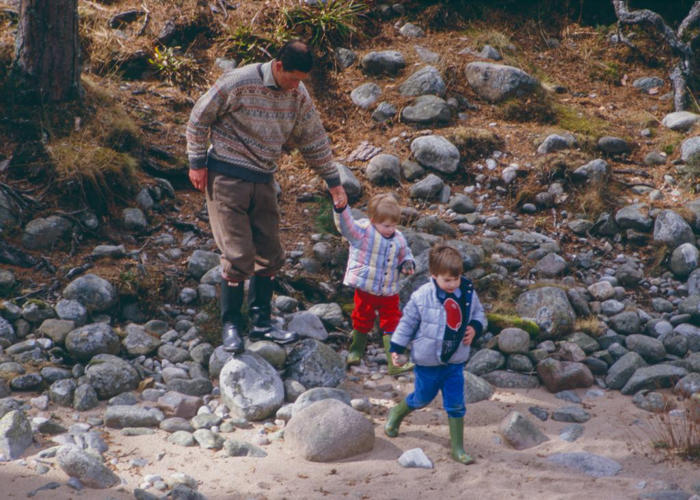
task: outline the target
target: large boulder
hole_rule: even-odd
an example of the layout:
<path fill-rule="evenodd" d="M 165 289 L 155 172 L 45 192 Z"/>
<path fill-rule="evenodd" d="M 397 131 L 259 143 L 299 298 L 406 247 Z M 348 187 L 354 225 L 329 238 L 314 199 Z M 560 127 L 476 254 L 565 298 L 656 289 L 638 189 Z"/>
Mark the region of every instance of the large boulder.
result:
<path fill-rule="evenodd" d="M 473 62 L 466 65 L 465 71 L 468 83 L 481 98 L 491 102 L 499 102 L 513 96 L 522 96 L 533 92 L 540 85 L 537 80 L 525 72 L 515 67 L 483 62 Z"/>
<path fill-rule="evenodd" d="M 25 248 L 33 250 L 53 247 L 72 230 L 73 224 L 67 219 L 61 216 L 50 216 L 46 218 L 38 218 L 31 221 L 26 225 L 22 237 L 22 243 Z"/>
<path fill-rule="evenodd" d="M 444 137 L 439 135 L 429 135 L 419 137 L 413 140 L 410 147 L 411 151 L 415 158 L 422 166 L 436 170 L 445 173 L 454 173 L 457 169 L 460 157 L 458 148 Z"/>
<path fill-rule="evenodd" d="M 659 242 L 666 244 L 669 248 L 674 249 L 684 243 L 694 243 L 695 239 L 692 228 L 678 213 L 668 209 L 660 211 L 656 218 L 654 223 L 653 240 Z"/>
<path fill-rule="evenodd" d="M 516 310 L 519 316 L 533 319 L 540 328 L 540 336 L 537 340 L 543 340 L 549 338 L 558 338 L 571 332 L 574 326 L 576 316 L 566 293 L 562 288 L 546 286 L 525 292 L 517 299 Z"/>
<path fill-rule="evenodd" d="M 274 414 L 284 403 L 284 385 L 276 370 L 262 357 L 252 353 L 244 353 L 229 360 L 223 368 L 219 376 L 219 386 L 223 403 L 235 414 L 248 420 L 262 420 Z"/>
<path fill-rule="evenodd" d="M 642 389 L 655 389 L 667 387 L 672 387 L 689 372 L 683 368 L 671 365 L 660 364 L 652 366 L 638 368 L 621 390 L 622 394 L 631 395 Z"/>
<path fill-rule="evenodd" d="M 361 60 L 360 64 L 362 69 L 366 74 L 373 75 L 387 74 L 390 75 L 396 75 L 405 67 L 406 63 L 403 56 L 400 52 L 391 50 L 379 51 L 367 53 Z"/>
<path fill-rule="evenodd" d="M 400 93 L 404 96 L 416 96 L 428 94 L 443 96 L 446 90 L 446 86 L 438 69 L 432 66 L 428 65 L 421 68 L 411 75 L 402 83 L 398 87 Z"/>
<path fill-rule="evenodd" d="M 374 445 L 374 425 L 359 412 L 346 404 L 334 399 L 325 399 L 316 402 L 295 414 L 288 423 L 285 429 L 285 444 L 295 455 L 299 455 L 307 460 L 317 462 L 329 462 L 339 460 L 372 450 Z"/>

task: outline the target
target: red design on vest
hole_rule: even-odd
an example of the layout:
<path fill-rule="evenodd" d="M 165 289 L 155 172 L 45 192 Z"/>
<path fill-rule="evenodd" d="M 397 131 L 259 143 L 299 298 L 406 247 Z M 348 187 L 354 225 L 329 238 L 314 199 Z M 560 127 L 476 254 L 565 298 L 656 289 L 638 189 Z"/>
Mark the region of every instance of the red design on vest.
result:
<path fill-rule="evenodd" d="M 446 312 L 446 323 L 449 328 L 453 330 L 457 330 L 460 328 L 462 321 L 462 312 L 460 307 L 458 303 L 452 298 L 447 298 L 444 303 L 444 307 Z"/>

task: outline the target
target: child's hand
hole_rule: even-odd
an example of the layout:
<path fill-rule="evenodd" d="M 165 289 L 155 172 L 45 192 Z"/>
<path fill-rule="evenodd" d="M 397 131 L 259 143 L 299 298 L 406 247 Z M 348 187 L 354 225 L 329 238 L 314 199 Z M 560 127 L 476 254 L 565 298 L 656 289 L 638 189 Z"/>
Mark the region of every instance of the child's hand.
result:
<path fill-rule="evenodd" d="M 415 267 L 412 261 L 406 261 L 402 264 L 401 269 L 401 273 L 405 274 L 406 275 L 410 275 L 414 274 L 415 270 Z"/>
<path fill-rule="evenodd" d="M 391 357 L 392 361 L 395 366 L 401 366 L 405 363 L 405 359 L 403 359 L 404 357 L 395 352 L 391 352 Z"/>
<path fill-rule="evenodd" d="M 472 342 L 476 334 L 475 329 L 471 326 L 467 326 L 465 331 L 465 335 L 463 340 L 463 344 L 466 345 L 470 345 Z"/>

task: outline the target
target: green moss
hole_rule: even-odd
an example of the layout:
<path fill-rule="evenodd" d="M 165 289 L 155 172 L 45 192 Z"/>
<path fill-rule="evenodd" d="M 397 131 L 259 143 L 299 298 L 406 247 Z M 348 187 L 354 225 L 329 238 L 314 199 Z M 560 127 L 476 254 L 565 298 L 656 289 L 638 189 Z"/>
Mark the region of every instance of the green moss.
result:
<path fill-rule="evenodd" d="M 609 126 L 607 122 L 596 117 L 588 115 L 583 112 L 559 103 L 552 104 L 556 114 L 556 121 L 559 126 L 568 131 L 575 134 L 580 134 L 585 137 L 595 138 L 607 134 Z"/>
<path fill-rule="evenodd" d="M 487 314 L 488 326 L 488 330 L 493 333 L 499 333 L 503 328 L 514 327 L 527 331 L 531 338 L 536 338 L 540 332 L 539 326 L 534 321 L 513 315 L 507 315 L 491 313 Z"/>

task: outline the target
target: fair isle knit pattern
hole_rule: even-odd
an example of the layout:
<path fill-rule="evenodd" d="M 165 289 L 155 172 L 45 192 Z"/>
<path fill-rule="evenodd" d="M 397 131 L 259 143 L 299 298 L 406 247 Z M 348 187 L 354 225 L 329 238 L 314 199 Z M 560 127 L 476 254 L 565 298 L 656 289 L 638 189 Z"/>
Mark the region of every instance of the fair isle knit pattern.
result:
<path fill-rule="evenodd" d="M 297 147 L 309 165 L 330 185 L 339 185 L 338 172 L 332 160 L 332 153 L 326 133 L 307 90 L 301 82 L 295 90 L 284 90 L 266 85 L 262 74 L 271 75 L 270 62 L 264 65 L 251 64 L 224 74 L 196 103 L 191 113 L 186 132 L 188 159 L 192 169 L 205 168 L 209 143 L 213 146 L 208 154 L 214 159 L 235 165 L 258 173 L 271 174 L 277 170 L 277 162 L 285 148 Z"/>
<path fill-rule="evenodd" d="M 350 243 L 348 262 L 343 284 L 375 295 L 388 296 L 397 294 L 400 266 L 406 261 L 413 261 L 413 257 L 404 236 L 397 230 L 391 238 L 385 238 L 377 231 L 368 219 L 354 220 L 350 207 L 346 206 L 341 213 L 334 212 L 335 223 L 340 232 Z"/>

